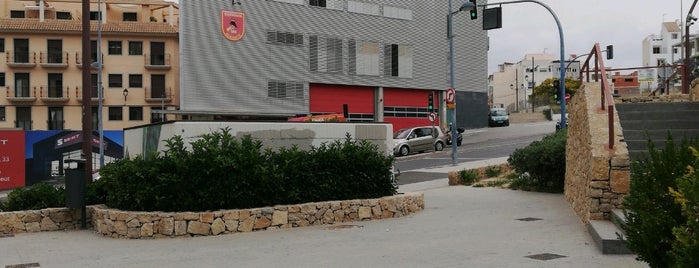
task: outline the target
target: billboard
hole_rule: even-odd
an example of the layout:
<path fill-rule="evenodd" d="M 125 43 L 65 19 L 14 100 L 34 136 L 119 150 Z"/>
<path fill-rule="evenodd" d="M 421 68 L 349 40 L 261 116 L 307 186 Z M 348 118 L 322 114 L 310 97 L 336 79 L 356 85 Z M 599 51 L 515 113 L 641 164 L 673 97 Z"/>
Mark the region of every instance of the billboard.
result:
<path fill-rule="evenodd" d="M 19 130 L 0 130 L 0 190 L 16 188 L 25 186 L 25 158 L 24 160 L 25 137 L 24 132 Z"/>

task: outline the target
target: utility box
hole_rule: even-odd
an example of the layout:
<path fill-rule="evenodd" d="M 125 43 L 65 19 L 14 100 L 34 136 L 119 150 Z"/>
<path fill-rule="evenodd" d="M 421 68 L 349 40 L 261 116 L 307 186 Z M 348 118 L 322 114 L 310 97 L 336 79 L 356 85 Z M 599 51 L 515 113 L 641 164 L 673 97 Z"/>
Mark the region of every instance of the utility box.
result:
<path fill-rule="evenodd" d="M 83 208 L 85 205 L 85 167 L 86 159 L 68 159 L 64 161 L 71 167 L 66 169 L 65 176 L 65 197 L 66 207 L 72 209 Z M 69 164 L 71 163 L 76 163 L 77 166 Z"/>

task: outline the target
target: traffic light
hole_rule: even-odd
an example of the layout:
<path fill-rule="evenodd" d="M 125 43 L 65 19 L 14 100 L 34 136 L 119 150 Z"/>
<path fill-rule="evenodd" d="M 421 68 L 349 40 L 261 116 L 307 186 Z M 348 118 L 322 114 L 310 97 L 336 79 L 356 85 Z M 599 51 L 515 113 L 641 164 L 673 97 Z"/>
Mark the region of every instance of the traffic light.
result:
<path fill-rule="evenodd" d="M 609 60 L 613 59 L 613 45 L 608 45 L 606 48 L 606 59 Z"/>
<path fill-rule="evenodd" d="M 431 92 L 429 92 L 428 97 L 428 112 L 433 112 L 433 93 Z"/>
<path fill-rule="evenodd" d="M 553 81 L 553 86 L 554 92 L 553 97 L 555 101 L 558 101 L 559 98 L 558 97 L 559 93 L 560 81 L 557 79 Z"/>
<path fill-rule="evenodd" d="M 476 0 L 468 0 L 475 6 L 469 11 L 470 13 L 470 19 L 473 20 L 477 19 L 477 5 Z"/>

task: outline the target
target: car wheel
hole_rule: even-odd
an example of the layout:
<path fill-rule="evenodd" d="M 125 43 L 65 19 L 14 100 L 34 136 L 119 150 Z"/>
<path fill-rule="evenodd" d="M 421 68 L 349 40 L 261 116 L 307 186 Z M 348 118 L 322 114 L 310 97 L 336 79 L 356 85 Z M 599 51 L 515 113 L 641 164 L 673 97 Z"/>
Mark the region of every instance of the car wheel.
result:
<path fill-rule="evenodd" d="M 437 142 L 435 145 L 435 150 L 438 151 L 442 151 L 444 148 L 444 144 L 441 142 Z"/>
<path fill-rule="evenodd" d="M 399 151 L 400 155 L 403 156 L 407 156 L 409 153 L 409 148 L 406 146 L 402 146 Z"/>

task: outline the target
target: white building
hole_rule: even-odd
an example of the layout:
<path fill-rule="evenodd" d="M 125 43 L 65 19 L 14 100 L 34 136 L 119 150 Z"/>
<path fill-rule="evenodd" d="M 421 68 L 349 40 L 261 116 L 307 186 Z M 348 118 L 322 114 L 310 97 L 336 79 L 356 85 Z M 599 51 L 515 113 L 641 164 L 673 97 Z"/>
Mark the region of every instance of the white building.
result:
<path fill-rule="evenodd" d="M 682 58 L 681 47 L 673 47 L 673 45 L 681 42 L 681 37 L 682 35 L 680 27 L 677 22 L 662 22 L 661 33 L 658 35 L 654 34 L 647 37 L 643 40 L 642 47 L 642 63 L 644 67 L 653 66 L 661 66 L 667 64 L 672 64 L 673 62 Z"/>

